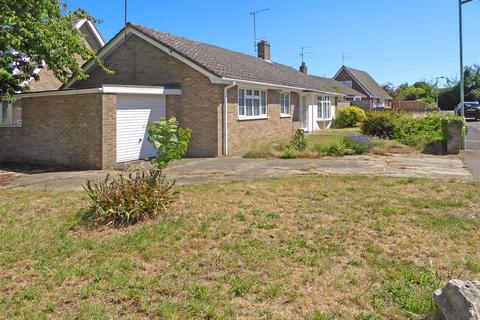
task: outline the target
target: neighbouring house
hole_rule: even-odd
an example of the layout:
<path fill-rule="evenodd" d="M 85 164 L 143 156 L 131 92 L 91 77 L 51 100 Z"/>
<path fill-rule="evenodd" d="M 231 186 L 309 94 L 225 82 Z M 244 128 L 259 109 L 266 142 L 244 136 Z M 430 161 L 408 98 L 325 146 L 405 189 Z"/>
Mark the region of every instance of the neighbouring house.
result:
<path fill-rule="evenodd" d="M 23 83 L 22 86 L 28 85 L 30 88 L 30 92 L 53 90 L 59 89 L 62 85 L 62 84 L 55 76 L 45 63 L 39 63 L 33 72 L 40 76 L 36 81 L 33 77 Z M 99 31 L 93 22 L 85 18 L 75 22 L 75 27 L 83 34 L 86 44 L 95 51 L 97 51 L 103 47 L 105 43 Z M 13 109 L 13 105 L 5 101 L 1 101 L 0 126 L 17 126 L 21 125 L 21 109 L 18 107 Z M 80 60 L 81 63 L 85 62 Z"/>
<path fill-rule="evenodd" d="M 365 96 L 364 98 L 354 97 L 347 97 L 347 99 L 352 101 L 352 103 L 361 107 L 367 110 L 386 108 L 391 108 L 393 98 L 365 71 L 359 70 L 343 65 L 334 77 L 334 79 L 341 82 L 345 85 L 361 93 Z"/>
<path fill-rule="evenodd" d="M 116 72 L 112 75 L 106 74 L 91 61 L 82 66 L 89 75 L 87 80 L 72 80 L 60 90 L 19 94 L 17 105 L 22 111 L 21 127 L 13 128 L 0 128 L 0 161 L 14 161 L 37 162 L 96 169 L 113 167 L 118 163 L 146 158 L 154 155 L 153 148 L 146 138 L 147 123 L 163 117 L 176 116 L 181 126 L 191 128 L 192 134 L 188 157 L 215 157 L 242 153 L 250 144 L 260 141 L 289 138 L 298 127 L 310 132 L 330 127 L 335 117 L 337 103 L 351 96 L 364 98 L 363 94 L 335 80 L 309 75 L 305 63 L 299 70 L 271 61 L 269 43 L 265 41 L 258 42 L 258 57 L 252 56 L 184 38 L 134 24 L 129 23 L 97 53 L 105 65 Z"/>

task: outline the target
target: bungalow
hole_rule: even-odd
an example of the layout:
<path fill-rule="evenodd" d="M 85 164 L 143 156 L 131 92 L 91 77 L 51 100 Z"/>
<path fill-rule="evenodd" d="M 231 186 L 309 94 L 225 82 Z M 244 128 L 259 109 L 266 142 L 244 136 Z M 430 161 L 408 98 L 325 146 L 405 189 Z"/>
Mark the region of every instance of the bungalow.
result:
<path fill-rule="evenodd" d="M 355 104 L 368 110 L 383 108 L 391 108 L 393 98 L 365 71 L 359 70 L 346 66 L 342 66 L 341 68 L 334 77 L 334 79 L 341 82 L 345 85 L 350 87 L 363 94 L 365 98 L 353 97 L 347 97 L 347 100 L 357 101 Z"/>
<path fill-rule="evenodd" d="M 23 112 L 22 126 L 15 128 L 0 128 L 0 160 L 51 163 L 69 166 L 96 168 L 109 168 L 119 163 L 154 156 L 154 150 L 145 137 L 147 122 L 163 117 L 176 116 L 182 126 L 193 130 L 188 156 L 197 157 L 215 157 L 242 153 L 251 143 L 263 140 L 287 138 L 298 128 L 311 132 L 331 126 L 335 116 L 337 103 L 349 96 L 365 96 L 336 80 L 308 75 L 306 65 L 302 65 L 299 70 L 271 61 L 269 43 L 265 41 L 258 42 L 258 57 L 251 56 L 129 23 L 97 53 L 107 67 L 116 71 L 113 75 L 104 73 L 92 60 L 82 67 L 90 75 L 87 80 L 72 80 L 59 91 L 34 92 L 18 95 L 18 103 Z"/>

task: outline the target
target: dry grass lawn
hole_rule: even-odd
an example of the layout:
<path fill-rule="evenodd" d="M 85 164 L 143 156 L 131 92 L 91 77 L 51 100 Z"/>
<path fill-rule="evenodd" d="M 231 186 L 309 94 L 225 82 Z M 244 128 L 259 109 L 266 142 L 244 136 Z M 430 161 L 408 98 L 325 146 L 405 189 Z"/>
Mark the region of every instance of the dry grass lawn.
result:
<path fill-rule="evenodd" d="M 298 153 L 298 157 L 303 158 L 319 158 L 323 156 L 314 150 L 316 146 L 323 146 L 334 143 L 343 141 L 346 136 L 361 135 L 360 128 L 346 128 L 344 129 L 329 129 L 317 132 L 313 134 L 306 134 L 307 146 L 306 150 Z M 279 158 L 283 157 L 283 151 L 289 143 L 288 139 L 279 140 L 264 142 L 257 142 L 248 147 L 248 151 L 243 154 L 244 157 L 249 158 Z M 404 154 L 417 153 L 420 151 L 394 140 L 386 140 L 375 138 L 373 139 L 373 146 L 369 153 L 380 155 L 389 154 Z"/>
<path fill-rule="evenodd" d="M 480 274 L 480 187 L 472 183 L 420 179 L 365 177 L 295 177 L 223 184 L 212 184 L 182 187 L 180 199 L 163 219 L 121 229 L 88 226 L 81 222 L 89 204 L 84 193 L 49 193 L 0 191 L 0 318 L 7 319 L 257 319 L 412 319 L 431 318 L 436 311 L 430 295 L 449 278 L 478 278 Z"/>

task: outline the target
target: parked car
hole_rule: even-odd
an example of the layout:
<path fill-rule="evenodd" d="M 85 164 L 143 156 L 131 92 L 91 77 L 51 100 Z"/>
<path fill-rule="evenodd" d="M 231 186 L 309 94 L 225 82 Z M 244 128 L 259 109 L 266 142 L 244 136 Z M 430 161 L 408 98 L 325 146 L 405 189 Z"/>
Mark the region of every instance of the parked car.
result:
<path fill-rule="evenodd" d="M 478 102 L 465 102 L 464 105 L 464 114 L 465 118 L 472 118 L 476 120 L 480 120 L 480 103 Z M 455 109 L 455 114 L 460 116 L 461 114 L 461 108 L 459 104 Z"/>

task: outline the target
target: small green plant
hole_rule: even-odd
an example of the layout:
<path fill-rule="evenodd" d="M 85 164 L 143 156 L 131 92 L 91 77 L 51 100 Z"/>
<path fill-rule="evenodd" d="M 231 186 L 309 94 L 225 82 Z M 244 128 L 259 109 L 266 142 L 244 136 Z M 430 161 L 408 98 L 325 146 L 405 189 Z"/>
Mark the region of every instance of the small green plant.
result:
<path fill-rule="evenodd" d="M 148 141 L 154 144 L 156 151 L 156 157 L 151 161 L 154 165 L 161 169 L 165 168 L 172 161 L 181 159 L 183 155 L 187 152 L 192 130 L 188 129 L 184 129 L 180 127 L 175 117 L 168 119 L 162 119 L 148 124 Z"/>
<path fill-rule="evenodd" d="M 297 151 L 303 151 L 306 149 L 307 145 L 307 140 L 305 136 L 305 131 L 302 129 L 297 129 L 294 134 L 291 141 L 291 146 Z"/>
<path fill-rule="evenodd" d="M 314 146 L 314 151 L 315 151 L 323 155 L 332 156 L 342 156 L 351 155 L 355 154 L 355 150 L 352 149 L 347 147 L 343 141 L 335 141 L 337 142 L 333 142 L 323 145 L 319 144 Z"/>
<path fill-rule="evenodd" d="M 365 111 L 359 107 L 353 106 L 348 107 L 343 107 L 339 108 L 338 115 L 336 122 L 336 126 L 339 128 L 346 128 L 355 127 L 366 118 Z"/>
<path fill-rule="evenodd" d="M 177 192 L 172 189 L 174 182 L 168 182 L 165 175 L 159 170 L 155 169 L 146 170 L 144 169 L 137 169 L 125 174 L 121 174 L 117 177 L 113 177 L 109 175 L 102 181 L 98 182 L 88 181 L 84 188 L 92 203 L 92 210 L 88 218 L 92 222 L 103 224 L 108 223 L 113 223 L 117 225 L 124 225 L 133 224 L 151 217 L 157 216 L 164 212 L 170 203 L 176 200 L 177 196 Z"/>
<path fill-rule="evenodd" d="M 288 146 L 284 148 L 282 158 L 287 159 L 294 159 L 298 157 L 298 155 L 297 151 L 293 148 L 289 146 Z"/>

